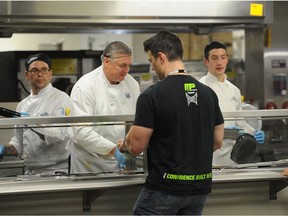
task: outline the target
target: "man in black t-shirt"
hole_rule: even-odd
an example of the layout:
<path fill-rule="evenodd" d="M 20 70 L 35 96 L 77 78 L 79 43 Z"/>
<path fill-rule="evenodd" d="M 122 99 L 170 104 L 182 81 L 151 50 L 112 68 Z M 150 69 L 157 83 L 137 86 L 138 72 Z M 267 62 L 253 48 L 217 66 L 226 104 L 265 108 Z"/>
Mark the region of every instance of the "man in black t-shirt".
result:
<path fill-rule="evenodd" d="M 201 215 L 207 196 L 211 192 L 212 178 L 212 152 L 221 147 L 224 133 L 223 118 L 218 103 L 218 99 L 213 90 L 197 81 L 186 72 L 182 61 L 183 51 L 181 40 L 174 34 L 166 31 L 162 31 L 144 42 L 144 50 L 148 55 L 149 60 L 160 79 L 158 83 L 145 90 L 138 98 L 134 123 L 120 147 L 123 151 L 126 147 L 130 153 L 137 155 L 147 148 L 148 174 L 145 185 L 138 198 L 133 209 L 133 213 L 146 215 L 153 214 L 168 214 L 173 215 L 180 214 Z"/>

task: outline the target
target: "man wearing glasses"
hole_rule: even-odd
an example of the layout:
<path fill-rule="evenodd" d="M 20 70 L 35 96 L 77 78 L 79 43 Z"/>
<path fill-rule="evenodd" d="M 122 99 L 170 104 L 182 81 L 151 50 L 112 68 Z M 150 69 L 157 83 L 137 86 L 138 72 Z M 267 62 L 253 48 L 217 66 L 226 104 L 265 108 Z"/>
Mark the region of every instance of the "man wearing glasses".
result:
<path fill-rule="evenodd" d="M 73 116 L 115 115 L 119 115 L 123 114 L 130 115 L 135 114 L 136 101 L 140 93 L 139 85 L 135 79 L 128 74 L 132 61 L 132 51 L 127 45 L 119 41 L 114 41 L 107 45 L 103 52 L 101 57 L 102 65 L 81 77 L 75 84 L 72 90 L 71 95 L 73 111 Z M 74 135 L 73 145 L 71 149 L 71 173 L 88 173 L 113 172 L 126 168 L 125 157 L 118 151 L 117 142 L 125 136 L 125 125 L 110 125 L 108 126 L 99 126 L 73 127 Z"/>
<path fill-rule="evenodd" d="M 41 128 L 27 128 L 21 129 L 15 129 L 14 134 L 8 145 L 0 146 L 0 156 L 6 155 L 15 156 L 19 156 L 24 159 L 24 163 L 26 168 L 25 174 L 55 174 L 55 171 L 68 172 L 68 161 L 69 153 L 66 148 L 66 146 L 70 141 L 71 137 L 68 128 L 63 127 L 51 128 L 53 127 Z M 53 87 L 50 81 L 52 77 L 51 62 L 50 58 L 46 55 L 42 53 L 29 56 L 25 62 L 25 76 L 30 86 L 31 90 L 30 95 L 21 101 L 15 110 L 25 116 L 39 117 L 42 116 L 65 116 L 70 115 L 71 103 L 69 96 L 65 93 Z"/>

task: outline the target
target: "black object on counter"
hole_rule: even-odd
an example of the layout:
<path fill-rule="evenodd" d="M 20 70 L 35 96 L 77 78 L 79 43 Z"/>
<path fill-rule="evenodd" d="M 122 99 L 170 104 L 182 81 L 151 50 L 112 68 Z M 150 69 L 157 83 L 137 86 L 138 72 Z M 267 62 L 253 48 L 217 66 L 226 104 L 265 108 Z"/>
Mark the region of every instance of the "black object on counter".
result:
<path fill-rule="evenodd" d="M 251 163 L 254 155 L 256 153 L 257 149 L 257 142 L 253 136 L 247 133 L 244 133 L 238 137 L 234 146 L 231 152 L 231 160 L 239 164 Z"/>
<path fill-rule="evenodd" d="M 11 110 L 6 108 L 0 107 L 0 115 L 6 117 L 10 118 L 17 117 L 21 117 L 21 113 Z"/>

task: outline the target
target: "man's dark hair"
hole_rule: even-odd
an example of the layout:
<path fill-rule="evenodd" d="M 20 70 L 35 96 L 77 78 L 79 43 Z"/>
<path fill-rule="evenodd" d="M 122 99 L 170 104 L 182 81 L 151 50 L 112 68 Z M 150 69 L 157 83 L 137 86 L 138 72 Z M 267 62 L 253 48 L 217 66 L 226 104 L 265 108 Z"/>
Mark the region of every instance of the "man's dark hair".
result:
<path fill-rule="evenodd" d="M 217 41 L 213 41 L 211 42 L 205 46 L 204 53 L 205 59 L 208 59 L 209 57 L 209 51 L 213 49 L 219 49 L 221 48 L 226 50 L 227 52 L 227 49 L 225 45 L 224 44 Z"/>
<path fill-rule="evenodd" d="M 182 43 L 178 36 L 173 33 L 166 31 L 160 31 L 154 36 L 149 39 L 148 38 L 143 44 L 145 53 L 146 52 L 150 51 L 152 55 L 156 58 L 158 57 L 158 53 L 160 52 L 164 53 L 167 57 L 169 61 L 178 60 L 178 59 L 182 60 L 183 56 L 183 50 Z"/>

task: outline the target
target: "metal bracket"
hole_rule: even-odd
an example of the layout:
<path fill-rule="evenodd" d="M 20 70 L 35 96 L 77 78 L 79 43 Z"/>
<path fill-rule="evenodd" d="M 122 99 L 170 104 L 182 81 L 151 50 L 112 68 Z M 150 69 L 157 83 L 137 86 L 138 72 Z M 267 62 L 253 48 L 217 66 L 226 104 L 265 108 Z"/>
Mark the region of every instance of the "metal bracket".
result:
<path fill-rule="evenodd" d="M 104 193 L 105 189 L 101 189 L 103 190 L 96 190 L 96 191 L 94 190 L 82 191 L 82 197 L 83 211 L 86 212 L 91 211 L 91 202 L 95 200 Z"/>
<path fill-rule="evenodd" d="M 270 200 L 277 200 L 277 193 L 288 186 L 288 180 L 284 179 L 286 180 L 273 180 L 269 181 L 269 192 Z"/>

